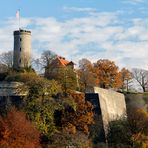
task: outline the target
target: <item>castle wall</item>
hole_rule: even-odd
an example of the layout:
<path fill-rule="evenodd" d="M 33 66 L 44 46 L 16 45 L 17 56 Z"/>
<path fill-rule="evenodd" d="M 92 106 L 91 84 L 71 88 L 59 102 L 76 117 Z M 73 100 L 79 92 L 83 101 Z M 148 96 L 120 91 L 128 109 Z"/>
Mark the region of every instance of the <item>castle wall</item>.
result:
<path fill-rule="evenodd" d="M 4 97 L 19 96 L 24 96 L 28 93 L 26 92 L 24 92 L 26 91 L 22 89 L 24 85 L 23 83 L 17 82 L 1 82 L 0 85 L 0 97 Z"/>
<path fill-rule="evenodd" d="M 126 117 L 126 107 L 125 98 L 123 94 L 115 92 L 115 91 L 103 89 L 98 87 L 95 87 L 94 89 L 94 93 L 100 94 L 99 95 L 99 99 L 101 111 L 102 117 L 103 122 L 105 131 L 107 132 L 107 127 L 109 122 L 123 117 Z"/>

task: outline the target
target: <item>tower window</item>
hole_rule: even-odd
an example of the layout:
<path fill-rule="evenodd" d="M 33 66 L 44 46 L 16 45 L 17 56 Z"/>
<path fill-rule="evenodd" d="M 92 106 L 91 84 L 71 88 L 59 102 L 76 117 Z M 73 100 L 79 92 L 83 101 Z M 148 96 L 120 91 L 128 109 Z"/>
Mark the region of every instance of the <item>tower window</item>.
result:
<path fill-rule="evenodd" d="M 20 39 L 20 43 L 22 41 L 21 37 Z"/>
<path fill-rule="evenodd" d="M 20 50 L 21 52 L 21 47 Z"/>
<path fill-rule="evenodd" d="M 20 65 L 21 63 L 21 58 L 19 61 Z"/>

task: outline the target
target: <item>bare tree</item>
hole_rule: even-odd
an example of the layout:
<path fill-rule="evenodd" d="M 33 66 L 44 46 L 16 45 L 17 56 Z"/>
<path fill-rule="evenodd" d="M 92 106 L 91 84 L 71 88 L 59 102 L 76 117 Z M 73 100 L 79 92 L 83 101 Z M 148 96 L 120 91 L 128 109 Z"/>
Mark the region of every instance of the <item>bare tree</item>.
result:
<path fill-rule="evenodd" d="M 79 82 L 80 80 L 81 91 L 85 91 L 83 92 L 90 91 L 95 85 L 96 87 L 96 76 L 95 74 L 93 65 L 89 60 L 85 59 L 81 59 L 79 62 L 79 80 L 80 78 Z"/>
<path fill-rule="evenodd" d="M 46 69 L 47 72 L 50 64 L 57 55 L 53 52 L 49 50 L 45 50 L 42 54 L 40 58 L 35 59 L 34 58 L 32 62 L 36 70 L 37 68 L 40 74 L 41 71 L 43 71 L 43 69 Z"/>
<path fill-rule="evenodd" d="M 54 60 L 57 55 L 53 52 L 49 50 L 47 50 L 43 52 L 41 56 L 41 60 L 40 60 L 42 65 L 44 66 L 42 67 L 46 67 L 50 65 L 50 64 L 53 60 L 53 58 Z"/>
<path fill-rule="evenodd" d="M 148 71 L 143 69 L 134 68 L 133 71 L 133 75 L 137 82 L 139 83 L 143 90 L 144 93 L 148 87 Z"/>
<path fill-rule="evenodd" d="M 8 67 L 5 65 L 0 63 L 0 73 L 4 73 L 8 71 Z"/>
<path fill-rule="evenodd" d="M 7 51 L 9 52 L 4 52 L 0 54 L 0 64 L 6 65 L 8 68 L 12 68 L 13 66 L 13 51 Z"/>

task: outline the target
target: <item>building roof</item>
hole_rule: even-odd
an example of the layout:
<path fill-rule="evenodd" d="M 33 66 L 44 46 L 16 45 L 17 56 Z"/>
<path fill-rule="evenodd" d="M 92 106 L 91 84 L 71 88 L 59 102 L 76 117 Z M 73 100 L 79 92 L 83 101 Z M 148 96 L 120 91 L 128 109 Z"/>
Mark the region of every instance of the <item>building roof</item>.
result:
<path fill-rule="evenodd" d="M 71 63 L 64 58 L 59 56 L 57 56 L 57 57 L 57 58 L 62 65 L 65 66 L 69 63 Z"/>
<path fill-rule="evenodd" d="M 75 64 L 71 61 L 69 61 L 64 58 L 65 57 L 58 56 L 53 60 L 52 61 L 48 66 L 51 68 L 64 67 L 70 65 L 74 66 L 73 65 Z"/>
<path fill-rule="evenodd" d="M 64 58 L 65 57 L 57 56 L 57 58 L 61 65 L 66 66 L 71 64 L 75 64 L 71 61 L 69 61 Z"/>

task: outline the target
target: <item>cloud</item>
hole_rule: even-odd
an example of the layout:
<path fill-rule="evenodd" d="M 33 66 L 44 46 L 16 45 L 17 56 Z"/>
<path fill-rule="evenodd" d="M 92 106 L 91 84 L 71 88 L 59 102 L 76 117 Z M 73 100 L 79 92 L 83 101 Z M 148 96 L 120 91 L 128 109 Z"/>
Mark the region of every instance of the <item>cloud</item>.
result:
<path fill-rule="evenodd" d="M 63 9 L 64 11 L 69 12 L 96 12 L 97 10 L 96 9 L 87 7 L 88 8 L 84 7 L 68 7 L 64 6 Z"/>
<path fill-rule="evenodd" d="M 82 58 L 87 58 L 93 62 L 101 58 L 109 59 L 115 61 L 117 65 L 121 67 L 125 66 L 129 68 L 136 67 L 148 69 L 148 61 L 147 57 L 148 53 L 148 29 L 147 27 L 148 19 L 144 18 L 139 18 L 127 20 L 121 20 L 121 13 L 117 12 L 94 12 L 86 16 L 75 18 L 71 18 L 64 21 L 58 20 L 54 17 L 38 18 L 39 17 L 31 18 L 22 18 L 21 23 L 24 28 L 29 28 L 32 32 L 32 40 L 33 56 L 37 57 L 45 50 L 51 50 L 62 56 L 64 56 L 70 60 L 72 60 L 76 63 Z M 1 22 L 0 27 L 0 53 L 8 50 L 13 49 L 13 37 L 12 33 L 17 27 L 15 18 L 9 18 Z M 123 25 L 127 23 L 129 25 Z"/>
<path fill-rule="evenodd" d="M 148 3 L 148 1 L 146 0 L 122 0 L 123 4 L 124 3 L 137 4 L 144 3 Z"/>

